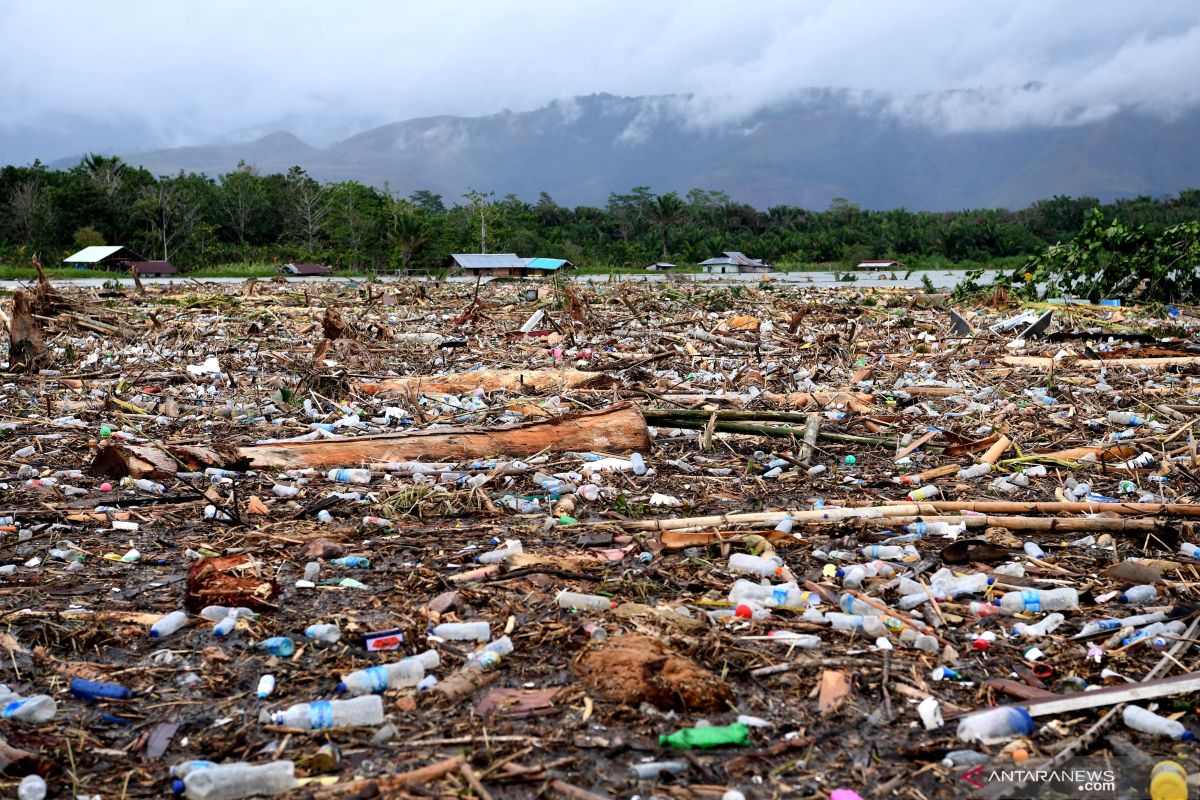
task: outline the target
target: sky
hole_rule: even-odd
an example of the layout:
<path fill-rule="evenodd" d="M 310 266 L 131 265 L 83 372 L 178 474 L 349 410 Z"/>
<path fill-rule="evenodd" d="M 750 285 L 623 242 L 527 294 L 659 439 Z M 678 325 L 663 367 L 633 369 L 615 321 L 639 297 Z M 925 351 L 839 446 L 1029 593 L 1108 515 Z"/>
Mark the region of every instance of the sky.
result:
<path fill-rule="evenodd" d="M 810 87 L 836 87 L 884 99 L 891 114 L 954 131 L 1095 121 L 1124 108 L 1170 117 L 1200 103 L 1200 3 L 1190 0 L 1088 2 L 928 0 L 811 0 L 458 0 L 451 2 L 268 0 L 60 0 L 56 2 L 0 1 L 0 163 L 47 161 L 91 149 L 120 150 L 238 141 L 285 129 L 319 146 L 379 124 L 438 114 L 471 115 L 534 109 L 556 99 L 601 92 L 623 95 L 687 94 L 691 99 L 674 107 L 701 125 L 747 118 Z"/>

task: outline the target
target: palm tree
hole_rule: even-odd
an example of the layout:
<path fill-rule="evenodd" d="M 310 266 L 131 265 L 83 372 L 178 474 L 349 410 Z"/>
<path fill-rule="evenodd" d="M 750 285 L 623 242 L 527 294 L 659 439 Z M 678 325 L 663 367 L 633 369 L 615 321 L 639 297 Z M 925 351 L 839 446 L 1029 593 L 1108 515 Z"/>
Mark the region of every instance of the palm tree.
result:
<path fill-rule="evenodd" d="M 669 236 L 671 228 L 679 225 L 686 221 L 688 215 L 686 205 L 674 191 L 666 194 L 657 196 L 655 200 L 649 207 L 649 217 L 662 227 L 662 257 L 664 261 L 669 257 Z"/>

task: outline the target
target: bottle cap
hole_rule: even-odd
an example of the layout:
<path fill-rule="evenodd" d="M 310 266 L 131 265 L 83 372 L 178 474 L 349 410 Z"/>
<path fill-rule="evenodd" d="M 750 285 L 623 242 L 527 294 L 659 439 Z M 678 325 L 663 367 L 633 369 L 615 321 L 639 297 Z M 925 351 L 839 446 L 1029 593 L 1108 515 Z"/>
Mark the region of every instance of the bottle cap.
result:
<path fill-rule="evenodd" d="M 339 693 L 345 693 L 348 688 L 344 682 L 340 682 L 337 684 L 336 691 Z"/>

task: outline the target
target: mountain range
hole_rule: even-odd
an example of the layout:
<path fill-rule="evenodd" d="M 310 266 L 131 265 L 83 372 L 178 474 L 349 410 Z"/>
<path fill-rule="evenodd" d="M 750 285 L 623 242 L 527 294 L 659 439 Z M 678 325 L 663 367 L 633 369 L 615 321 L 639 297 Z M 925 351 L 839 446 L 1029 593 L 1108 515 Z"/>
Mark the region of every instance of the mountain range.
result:
<path fill-rule="evenodd" d="M 534 200 L 542 190 L 564 205 L 603 205 L 609 194 L 648 184 L 655 192 L 718 189 L 759 208 L 782 204 L 818 209 L 841 197 L 866 208 L 944 210 L 985 207 L 1018 208 L 1054 195 L 1093 196 L 1105 201 L 1128 196 L 1165 194 L 1200 185 L 1200 162 L 1195 145 L 1200 113 L 1195 109 L 1170 120 L 1122 110 L 1098 121 L 1068 126 L 1022 126 L 999 130 L 948 131 L 841 91 L 815 89 L 787 103 L 730 121 L 732 114 L 708 114 L 682 96 L 622 97 L 601 94 L 556 101 L 538 110 L 472 117 L 440 116 L 412 119 L 374 128 L 324 147 L 315 147 L 284 131 L 242 143 L 120 153 L 126 160 L 162 175 L 191 170 L 215 176 L 233 169 L 239 161 L 255 164 L 264 175 L 298 165 L 320 180 L 358 180 L 405 194 L 424 188 L 443 195 L 449 205 L 471 188 Z M 64 159 L 51 166 L 72 166 L 78 159 Z"/>

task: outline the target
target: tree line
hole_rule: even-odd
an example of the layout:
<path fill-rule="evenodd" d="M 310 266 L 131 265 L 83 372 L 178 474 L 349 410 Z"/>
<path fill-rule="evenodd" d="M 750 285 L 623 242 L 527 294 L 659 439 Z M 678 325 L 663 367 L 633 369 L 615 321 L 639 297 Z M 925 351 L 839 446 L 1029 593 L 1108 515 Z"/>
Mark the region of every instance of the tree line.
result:
<path fill-rule="evenodd" d="M 319 182 L 299 167 L 264 176 L 250 163 L 213 178 L 196 172 L 157 177 L 117 158 L 90 154 L 69 170 L 52 170 L 39 163 L 0 169 L 0 203 L 7 211 L 0 234 L 0 257 L 9 265 L 26 264 L 35 253 L 49 267 L 78 248 L 94 244 L 123 244 L 152 259 L 166 259 L 185 269 L 236 263 L 278 263 L 311 260 L 353 270 L 434 269 L 447 266 L 451 252 L 501 252 L 564 258 L 579 266 L 640 267 L 658 260 L 690 265 L 731 249 L 780 264 L 805 262 L 850 263 L 871 257 L 948 264 L 1031 257 L 1076 236 L 1097 207 L 1102 218 L 1157 230 L 1200 218 L 1200 189 L 1158 198 L 1140 197 L 1102 204 L 1092 197 L 1053 197 L 1016 211 L 996 208 L 941 212 L 906 210 L 872 211 L 840 198 L 823 211 L 780 205 L 763 210 L 735 201 L 719 189 L 657 194 L 645 185 L 610 195 L 604 207 L 559 205 L 544 191 L 536 202 L 474 190 L 451 200 L 424 189 L 406 196 L 353 181 Z"/>

